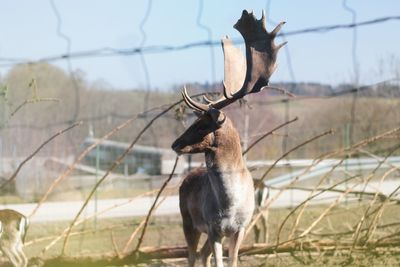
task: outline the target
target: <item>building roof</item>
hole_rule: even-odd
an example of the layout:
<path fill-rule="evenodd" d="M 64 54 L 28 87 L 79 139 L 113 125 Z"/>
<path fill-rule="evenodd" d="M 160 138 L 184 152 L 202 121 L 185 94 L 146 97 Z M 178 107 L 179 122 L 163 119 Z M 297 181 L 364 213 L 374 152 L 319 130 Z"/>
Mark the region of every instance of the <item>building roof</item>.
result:
<path fill-rule="evenodd" d="M 152 154 L 158 154 L 162 155 L 167 154 L 173 154 L 173 151 L 169 149 L 162 148 L 150 146 L 136 145 L 135 145 L 132 150 L 132 151 Z M 121 142 L 109 140 L 104 140 L 99 143 L 103 147 L 110 147 L 114 148 L 125 149 L 124 150 L 128 148 L 130 144 L 128 143 Z M 90 137 L 89 137 L 84 140 L 85 145 L 86 144 L 92 144 L 99 141 L 99 139 Z"/>

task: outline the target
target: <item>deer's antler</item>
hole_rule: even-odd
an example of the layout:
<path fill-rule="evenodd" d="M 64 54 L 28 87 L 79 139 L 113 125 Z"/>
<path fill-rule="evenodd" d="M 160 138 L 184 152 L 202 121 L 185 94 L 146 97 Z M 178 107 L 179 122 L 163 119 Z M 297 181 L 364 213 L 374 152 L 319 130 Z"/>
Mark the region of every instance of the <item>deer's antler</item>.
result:
<path fill-rule="evenodd" d="M 261 19 L 257 20 L 253 13 L 244 10 L 241 17 L 234 26 L 241 34 L 244 38 L 246 49 L 246 61 L 240 50 L 233 45 L 231 39 L 227 37 L 222 39 L 222 46 L 224 53 L 224 86 L 223 97 L 215 101 L 211 101 L 207 99 L 207 104 L 197 102 L 190 98 L 185 88 L 182 93 L 184 100 L 189 107 L 197 110 L 206 111 L 211 107 L 220 109 L 249 94 L 259 92 L 263 87 L 268 85 L 269 79 L 276 68 L 276 64 L 277 54 L 280 48 L 284 46 L 286 42 L 275 46 L 274 40 L 277 34 L 286 22 L 280 22 L 270 34 L 266 29 L 266 21 L 264 11 Z"/>

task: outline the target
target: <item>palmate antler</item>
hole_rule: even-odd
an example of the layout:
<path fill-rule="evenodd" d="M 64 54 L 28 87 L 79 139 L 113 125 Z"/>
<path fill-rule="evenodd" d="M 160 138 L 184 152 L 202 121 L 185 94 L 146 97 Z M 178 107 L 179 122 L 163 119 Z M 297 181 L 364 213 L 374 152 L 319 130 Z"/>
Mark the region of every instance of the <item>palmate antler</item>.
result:
<path fill-rule="evenodd" d="M 264 11 L 261 19 L 257 20 L 253 13 L 244 10 L 241 17 L 234 26 L 241 34 L 244 38 L 246 49 L 246 60 L 240 49 L 234 46 L 230 38 L 228 37 L 222 39 L 222 46 L 224 54 L 224 84 L 223 97 L 215 101 L 206 100 L 207 104 L 197 102 L 190 98 L 185 87 L 182 92 L 185 103 L 191 108 L 196 110 L 205 112 L 211 108 L 220 109 L 232 103 L 248 94 L 259 92 L 263 87 L 268 86 L 269 80 L 276 68 L 276 64 L 277 54 L 280 48 L 284 46 L 286 42 L 275 46 L 274 40 L 277 34 L 285 22 L 279 23 L 271 33 L 267 32 L 266 27 L 266 21 Z"/>

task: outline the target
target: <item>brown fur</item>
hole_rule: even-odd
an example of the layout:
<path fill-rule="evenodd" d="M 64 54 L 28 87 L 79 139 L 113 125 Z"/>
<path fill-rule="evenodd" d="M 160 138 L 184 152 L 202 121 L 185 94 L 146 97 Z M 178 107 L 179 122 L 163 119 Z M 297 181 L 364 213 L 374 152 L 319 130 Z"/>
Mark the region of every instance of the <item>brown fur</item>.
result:
<path fill-rule="evenodd" d="M 201 233 L 207 233 L 208 239 L 201 250 L 202 259 L 205 266 L 210 266 L 210 255 L 213 250 L 216 257 L 216 262 L 222 262 L 222 254 L 218 253 L 221 248 L 222 237 L 227 236 L 231 238 L 230 249 L 231 266 L 235 266 L 237 259 L 237 253 L 245 228 L 250 220 L 254 209 L 254 191 L 252 178 L 243 160 L 239 136 L 231 121 L 222 111 L 218 111 L 218 117 L 214 117 L 208 113 L 202 115 L 176 140 L 172 146 L 177 153 L 205 153 L 207 168 L 198 168 L 190 172 L 185 178 L 180 188 L 179 194 L 180 200 L 180 208 L 183 221 L 183 228 L 189 251 L 189 266 L 194 266 L 196 250 Z"/>

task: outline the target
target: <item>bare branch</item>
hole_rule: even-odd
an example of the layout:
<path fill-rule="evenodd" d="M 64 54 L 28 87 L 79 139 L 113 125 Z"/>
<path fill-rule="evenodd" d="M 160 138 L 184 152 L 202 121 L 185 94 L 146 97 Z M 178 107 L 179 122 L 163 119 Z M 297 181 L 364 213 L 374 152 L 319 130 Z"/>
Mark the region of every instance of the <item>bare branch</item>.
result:
<path fill-rule="evenodd" d="M 84 218 L 80 220 L 75 222 L 74 226 L 76 226 L 85 222 L 95 217 L 105 213 L 109 211 L 118 207 L 126 205 L 130 203 L 136 199 L 141 197 L 153 194 L 157 191 L 153 190 L 136 196 L 130 199 L 129 199 L 125 202 L 120 204 L 116 204 L 98 212 Z M 59 235 L 53 240 L 44 248 L 42 250 L 41 254 L 43 255 L 61 239 L 66 236 L 67 233 L 71 226 L 70 225 L 64 229 L 60 235 Z"/>
<path fill-rule="evenodd" d="M 0 189 L 2 189 L 9 183 L 14 180 L 23 166 L 25 164 L 30 160 L 45 146 L 50 142 L 60 135 L 72 129 L 77 126 L 82 124 L 82 122 L 76 122 L 70 126 L 58 132 L 52 136 L 44 142 L 31 154 L 24 160 L 22 161 L 12 175 L 4 182 L 0 185 Z"/>
<path fill-rule="evenodd" d="M 329 135 L 333 133 L 333 130 L 329 130 L 313 137 L 294 147 L 288 151 L 286 152 L 273 163 L 268 169 L 261 177 L 258 181 L 258 183 L 254 186 L 258 187 L 262 187 L 261 183 L 262 184 L 266 177 L 269 173 L 275 166 L 278 162 L 287 156 L 294 151 L 309 143 L 310 143 L 324 136 Z"/>
<path fill-rule="evenodd" d="M 133 253 L 135 253 L 139 250 L 141 245 L 143 241 L 144 235 L 145 235 L 148 223 L 154 209 L 161 194 L 164 190 L 169 182 L 172 178 L 175 172 L 176 167 L 179 159 L 179 156 L 177 156 L 172 170 L 170 175 L 166 181 L 164 182 L 159 191 L 151 207 L 148 212 L 141 235 L 139 238 L 139 240 L 135 249 Z"/>
<path fill-rule="evenodd" d="M 120 251 L 119 250 L 118 246 L 116 242 L 113 230 L 111 229 L 110 231 L 111 239 L 113 246 L 115 252 L 118 258 L 121 259 L 123 257 Z"/>
<path fill-rule="evenodd" d="M 123 123 L 113 129 L 95 142 L 84 150 L 67 169 L 64 173 L 60 174 L 52 183 L 49 187 L 45 194 L 44 194 L 40 200 L 37 205 L 28 217 L 32 217 L 47 199 L 51 192 L 55 189 L 57 185 L 65 179 L 74 169 L 76 165 L 77 164 L 91 151 L 99 144 L 113 135 L 120 130 L 124 128 L 133 122 L 137 117 L 137 116 L 134 117 L 129 119 Z"/>
<path fill-rule="evenodd" d="M 55 98 L 40 98 L 36 99 L 27 99 L 20 104 L 15 110 L 11 112 L 10 117 L 12 117 L 23 107 L 28 104 L 30 104 L 40 102 L 60 102 L 60 100 Z"/>
<path fill-rule="evenodd" d="M 172 109 L 182 101 L 178 101 L 162 111 L 153 118 L 149 122 L 139 133 L 129 146 L 112 164 L 101 179 L 95 184 L 81 208 L 78 212 L 75 217 L 70 224 L 70 227 L 64 241 L 61 253 L 62 255 L 65 253 L 65 249 L 68 242 L 69 237 L 69 233 L 70 233 L 75 223 L 87 205 L 97 189 L 100 185 L 108 176 L 122 161 L 125 157 L 130 152 L 133 147 L 148 128 L 159 118 L 165 114 Z"/>
<path fill-rule="evenodd" d="M 103 257 L 59 257 L 46 259 L 44 263 L 44 267 L 61 266 L 79 267 L 77 266 L 94 267 L 119 266 L 133 265 L 141 263 L 148 263 L 152 260 L 171 259 L 185 258 L 187 255 L 187 248 L 182 246 L 169 247 L 146 247 L 139 250 L 139 257 L 133 257 L 129 255 L 123 258 L 102 256 Z M 260 255 L 268 255 L 288 253 L 298 251 L 300 247 L 302 251 L 309 252 L 318 252 L 316 253 L 326 252 L 326 255 L 332 255 L 336 252 L 348 252 L 352 245 L 351 242 L 325 241 L 301 241 L 291 240 L 293 241 L 280 245 L 278 248 L 273 245 L 263 244 L 256 244 L 242 247 L 239 252 L 241 256 Z M 361 246 L 357 246 L 357 250 L 362 253 L 381 253 L 385 255 L 389 253 L 397 253 L 400 246 L 400 241 L 396 240 L 392 241 L 386 241 L 382 240 L 381 242 L 367 242 L 367 248 Z M 228 249 L 224 247 L 224 254 L 227 255 Z"/>
<path fill-rule="evenodd" d="M 268 136 L 272 134 L 277 130 L 284 127 L 285 126 L 289 124 L 298 120 L 298 117 L 295 117 L 295 118 L 280 125 L 276 127 L 270 131 L 264 134 L 251 144 L 242 154 L 243 155 L 247 154 L 251 149 L 261 141 Z"/>
<path fill-rule="evenodd" d="M 277 91 L 281 93 L 290 97 L 295 97 L 297 96 L 287 90 L 283 88 L 270 86 L 265 86 L 260 90 L 272 90 Z"/>

